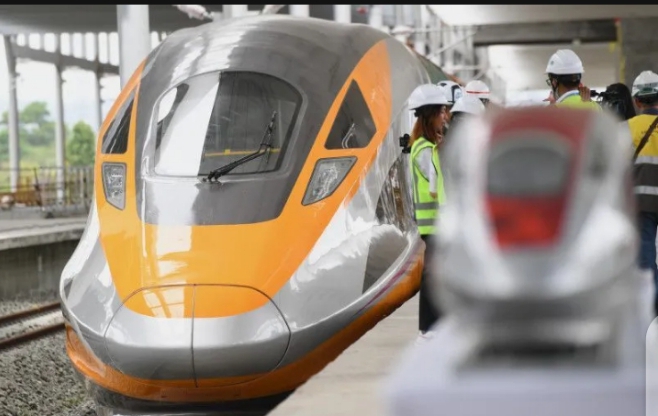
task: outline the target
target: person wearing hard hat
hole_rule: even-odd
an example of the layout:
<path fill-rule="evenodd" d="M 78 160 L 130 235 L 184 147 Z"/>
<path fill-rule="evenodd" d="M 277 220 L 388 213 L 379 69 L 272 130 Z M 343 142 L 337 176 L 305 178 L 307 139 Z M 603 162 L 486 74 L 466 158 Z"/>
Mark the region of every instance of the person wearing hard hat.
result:
<path fill-rule="evenodd" d="M 437 86 L 439 86 L 446 97 L 449 103 L 447 107 L 449 111 L 456 101 L 464 95 L 463 90 L 461 86 L 455 82 L 448 80 L 437 82 Z"/>
<path fill-rule="evenodd" d="M 450 110 L 452 115 L 451 120 L 451 128 L 445 135 L 446 143 L 451 143 L 455 138 L 456 132 L 459 132 L 458 127 L 466 118 L 480 115 L 485 112 L 485 107 L 481 100 L 472 95 L 465 95 L 457 100 Z M 444 168 L 439 173 L 439 183 L 448 182 L 450 172 Z M 443 152 L 439 153 L 439 166 L 447 166 L 443 162 L 444 159 L 442 158 Z M 430 187 L 430 192 L 437 192 L 434 188 Z"/>
<path fill-rule="evenodd" d="M 444 127 L 444 134 L 446 134 L 451 120 L 451 115 L 450 111 L 455 102 L 464 95 L 463 89 L 460 85 L 455 82 L 449 80 L 445 80 L 437 83 L 437 84 L 441 89 L 448 100 L 449 104 L 447 107 L 447 119 L 446 124 Z"/>
<path fill-rule="evenodd" d="M 575 52 L 569 49 L 561 49 L 554 53 L 550 58 L 546 68 L 546 73 L 548 77 L 547 84 L 551 89 L 554 105 L 570 107 L 600 110 L 600 106 L 588 97 L 581 97 L 581 91 L 582 87 L 581 80 L 584 69 L 582 62 Z"/>
<path fill-rule="evenodd" d="M 485 110 L 485 106 L 480 99 L 470 95 L 466 95 L 457 101 L 451 110 L 452 118 L 451 117 L 453 128 L 465 118 L 469 116 L 478 115 L 482 114 Z"/>
<path fill-rule="evenodd" d="M 413 198 L 415 209 L 415 217 L 420 235 L 426 245 L 425 255 L 432 253 L 433 241 L 431 237 L 435 232 L 435 222 L 438 215 L 439 206 L 445 202 L 445 196 L 442 183 L 437 183 L 442 179 L 437 147 L 443 139 L 443 129 L 447 116 L 446 107 L 451 104 L 439 86 L 432 84 L 425 84 L 416 88 L 409 99 L 409 107 L 417 118 L 413 128 L 409 143 L 411 147 L 410 155 L 411 173 L 413 188 Z M 426 285 L 428 280 L 430 262 L 427 256 L 423 268 L 419 297 L 419 341 L 429 338 L 428 332 L 439 317 L 439 313 L 431 302 Z"/>
<path fill-rule="evenodd" d="M 465 89 L 466 95 L 472 96 L 478 98 L 482 103 L 485 107 L 489 105 L 490 101 L 490 90 L 488 86 L 484 82 L 480 80 L 472 80 L 466 84 Z"/>
<path fill-rule="evenodd" d="M 638 75 L 633 84 L 631 93 L 635 104 L 639 110 L 639 114 L 629 119 L 628 124 L 632 137 L 635 150 L 634 155 L 634 189 L 636 196 L 641 242 L 639 263 L 641 269 L 650 269 L 653 273 L 654 281 L 658 286 L 658 268 L 656 264 L 656 241 L 658 226 L 658 128 L 658 74 L 651 71 L 644 71 Z M 658 314 L 658 293 L 654 298 L 655 313 Z"/>

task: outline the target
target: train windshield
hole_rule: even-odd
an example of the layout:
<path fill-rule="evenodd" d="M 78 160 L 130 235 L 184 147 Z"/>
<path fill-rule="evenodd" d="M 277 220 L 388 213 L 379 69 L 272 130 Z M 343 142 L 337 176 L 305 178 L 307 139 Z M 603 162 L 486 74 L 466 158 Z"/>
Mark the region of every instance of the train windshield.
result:
<path fill-rule="evenodd" d="M 230 171 L 227 175 L 262 173 L 274 171 L 280 168 L 302 101 L 301 96 L 296 89 L 281 79 L 261 73 L 245 72 L 222 72 L 198 75 L 177 86 L 166 93 L 156 107 L 157 118 L 154 163 L 155 174 L 165 176 L 184 176 L 189 177 L 205 175 L 219 166 L 224 166 L 258 150 L 262 142 L 265 129 L 271 121 L 272 113 L 277 112 L 270 151 L 267 155 L 242 164 Z"/>

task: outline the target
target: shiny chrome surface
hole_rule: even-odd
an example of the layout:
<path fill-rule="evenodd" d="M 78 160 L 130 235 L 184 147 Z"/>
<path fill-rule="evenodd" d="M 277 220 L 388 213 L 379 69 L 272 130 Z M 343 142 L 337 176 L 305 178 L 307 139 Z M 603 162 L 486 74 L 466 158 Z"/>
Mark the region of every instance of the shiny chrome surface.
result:
<path fill-rule="evenodd" d="M 548 108 L 517 109 L 466 120 L 445 151 L 446 167 L 450 172 L 447 188 L 449 200 L 438 222 L 440 232 L 434 260 L 437 272 L 433 280 L 435 287 L 434 298 L 450 313 L 469 315 L 493 339 L 529 339 L 562 341 L 566 338 L 582 343 L 599 342 L 608 338 L 617 324 L 619 310 L 634 296 L 637 287 L 636 258 L 638 247 L 632 196 L 628 192 L 630 150 L 618 136 L 619 129 L 614 119 L 604 113 Z M 521 120 L 537 120 L 534 127 L 523 132 L 528 141 L 548 135 L 571 135 L 576 164 L 569 179 L 561 231 L 555 243 L 545 247 L 519 247 L 513 250 L 502 249 L 496 241 L 491 218 L 486 208 L 487 161 L 504 118 L 508 124 Z M 558 128 L 549 127 L 552 122 L 564 124 Z"/>
<path fill-rule="evenodd" d="M 412 118 L 405 102 L 416 86 L 430 81 L 426 68 L 403 44 L 377 30 L 363 25 L 351 25 L 285 16 L 264 16 L 199 26 L 173 33 L 147 59 L 137 82 L 127 88 L 123 110 L 135 104 L 133 112 L 115 110 L 107 131 L 119 131 L 122 125 L 131 132 L 124 153 L 105 155 L 104 163 L 126 163 L 125 183 L 100 185 L 126 189 L 125 205 L 94 199 L 84 236 L 62 274 L 60 293 L 65 317 L 87 350 L 107 367 L 145 383 L 152 381 L 199 384 L 206 382 L 238 385 L 299 362 L 379 303 L 416 267 L 423 246 L 414 223 L 407 157 L 399 146 L 398 138 L 411 130 Z M 166 94 L 174 94 L 173 117 L 168 122 L 180 138 L 200 132 L 213 107 L 203 103 L 222 87 L 218 77 L 232 71 L 274 76 L 301 95 L 297 116 L 291 118 L 285 146 L 271 171 L 223 176 L 221 184 L 202 183 L 194 173 L 196 165 L 179 165 L 173 170 L 156 170 L 159 109 Z M 380 63 L 382 83 L 371 85 L 360 79 L 363 96 L 379 124 L 376 133 L 382 144 L 359 149 L 331 149 L 320 157 L 354 157 L 361 165 L 338 192 L 334 206 L 325 199 L 303 208 L 302 198 L 291 198 L 296 188 L 305 189 L 309 183 L 307 166 L 317 163 L 317 142 L 325 142 L 326 136 L 319 135 L 324 124 L 334 124 L 330 110 L 357 68 L 377 69 Z M 285 234 L 290 217 L 283 214 L 289 208 L 308 214 L 307 225 L 316 227 L 312 240 L 302 233 L 289 240 Z M 176 145 L 181 159 L 198 163 L 182 144 L 202 143 L 197 137 Z M 176 102 L 176 88 L 185 84 L 190 97 Z M 276 291 L 266 292 L 274 278 L 283 281 Z M 146 400 L 161 400 L 155 392 Z"/>

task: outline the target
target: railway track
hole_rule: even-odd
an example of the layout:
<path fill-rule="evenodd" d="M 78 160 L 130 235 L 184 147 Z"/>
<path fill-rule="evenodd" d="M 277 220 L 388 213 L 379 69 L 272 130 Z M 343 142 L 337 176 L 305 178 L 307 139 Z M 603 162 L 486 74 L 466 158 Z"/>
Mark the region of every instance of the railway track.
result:
<path fill-rule="evenodd" d="M 0 350 L 15 346 L 49 334 L 64 329 L 64 320 L 60 308 L 59 302 L 52 302 L 32 308 L 6 315 L 0 317 Z"/>

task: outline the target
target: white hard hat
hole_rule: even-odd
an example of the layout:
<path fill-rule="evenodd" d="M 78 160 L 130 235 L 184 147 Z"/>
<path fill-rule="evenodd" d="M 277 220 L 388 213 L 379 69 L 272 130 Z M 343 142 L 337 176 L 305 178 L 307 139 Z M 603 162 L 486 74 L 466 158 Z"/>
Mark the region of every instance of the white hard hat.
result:
<path fill-rule="evenodd" d="M 569 49 L 561 49 L 554 53 L 550 58 L 546 68 L 546 73 L 559 75 L 584 74 L 584 68 L 582 62 L 575 52 Z"/>
<path fill-rule="evenodd" d="M 485 111 L 485 107 L 481 100 L 473 96 L 467 95 L 457 100 L 451 110 L 451 113 L 459 113 L 459 112 L 472 114 L 475 115 L 479 115 Z"/>
<path fill-rule="evenodd" d="M 490 99 L 490 92 L 489 88 L 483 81 L 479 80 L 474 80 L 466 83 L 465 89 L 466 95 L 470 95 L 476 97 L 480 99 Z"/>
<path fill-rule="evenodd" d="M 633 83 L 632 88 L 632 93 L 631 93 L 633 97 L 638 96 L 658 94 L 658 74 L 648 70 L 640 73 L 636 78 Z"/>
<path fill-rule="evenodd" d="M 423 106 L 430 105 L 450 105 L 449 101 L 441 89 L 441 88 L 434 84 L 424 84 L 417 87 L 412 93 L 409 99 L 409 109 L 414 110 Z"/>
<path fill-rule="evenodd" d="M 444 94 L 447 98 L 450 104 L 450 105 L 454 105 L 457 100 L 463 96 L 463 91 L 460 85 L 455 82 L 448 80 L 444 80 L 446 81 L 441 81 L 436 84 L 442 89 Z"/>

